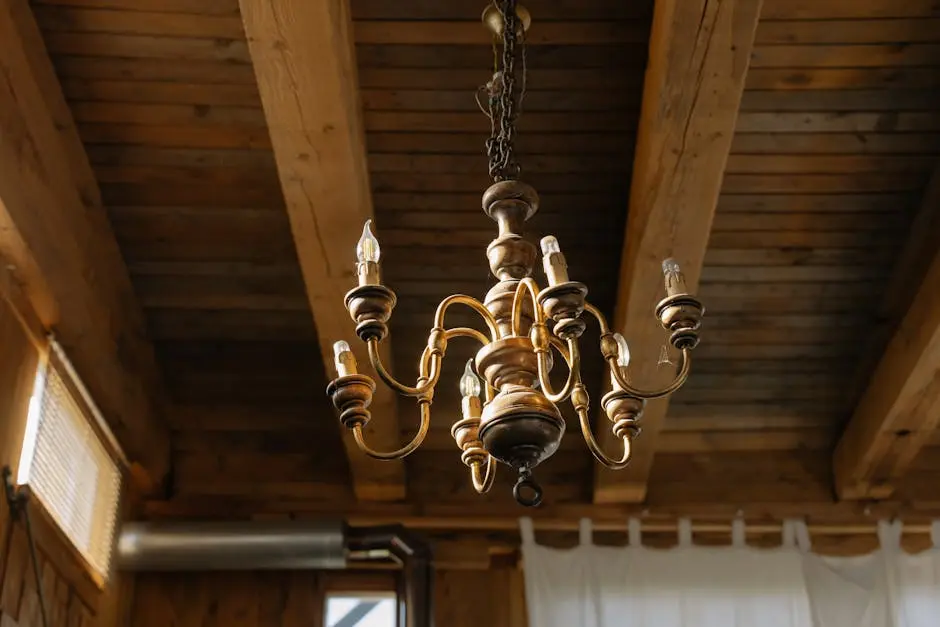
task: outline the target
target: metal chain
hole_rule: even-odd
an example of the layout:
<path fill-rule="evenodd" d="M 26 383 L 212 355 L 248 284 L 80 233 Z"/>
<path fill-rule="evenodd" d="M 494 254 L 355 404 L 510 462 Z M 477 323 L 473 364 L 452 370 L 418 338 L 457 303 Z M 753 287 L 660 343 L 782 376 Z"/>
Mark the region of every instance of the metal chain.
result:
<path fill-rule="evenodd" d="M 519 24 L 516 8 L 516 0 L 500 0 L 498 7 L 503 19 L 502 56 L 502 67 L 497 71 L 488 87 L 491 124 L 491 135 L 486 143 L 490 176 L 496 181 L 518 178 L 520 167 L 515 157 L 513 141 L 515 133 L 516 109 L 517 102 L 515 66 L 517 31 Z"/>

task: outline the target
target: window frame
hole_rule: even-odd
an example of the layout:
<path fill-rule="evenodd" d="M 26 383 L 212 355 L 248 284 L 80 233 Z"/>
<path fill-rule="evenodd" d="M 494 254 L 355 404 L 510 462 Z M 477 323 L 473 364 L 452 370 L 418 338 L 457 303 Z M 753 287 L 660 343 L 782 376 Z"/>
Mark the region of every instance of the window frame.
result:
<path fill-rule="evenodd" d="M 87 389 L 61 346 L 49 335 L 45 344 L 39 347 L 39 356 L 31 389 L 25 428 L 17 468 L 17 484 L 27 491 L 31 511 L 38 513 L 39 536 L 47 538 L 52 535 L 79 567 L 89 582 L 100 591 L 104 590 L 116 571 L 115 557 L 125 510 L 125 496 L 129 487 L 129 463 L 121 448 Z M 107 569 L 103 571 L 91 562 L 70 535 L 59 523 L 39 493 L 35 492 L 27 481 L 26 468 L 32 464 L 38 438 L 39 414 L 49 371 L 55 369 L 71 401 L 115 467 L 118 475 L 117 498 L 114 514 L 114 528 L 109 549 Z M 32 443 L 27 458 L 27 442 L 31 437 Z M 39 541 L 45 546 L 48 541 Z M 95 514 L 95 524 L 99 517 Z"/>

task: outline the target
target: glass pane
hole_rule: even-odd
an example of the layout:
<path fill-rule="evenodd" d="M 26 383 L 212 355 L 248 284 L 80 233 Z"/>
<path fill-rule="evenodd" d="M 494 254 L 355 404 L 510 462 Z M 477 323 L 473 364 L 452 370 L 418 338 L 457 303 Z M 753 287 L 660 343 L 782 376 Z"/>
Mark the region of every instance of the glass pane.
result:
<path fill-rule="evenodd" d="M 396 627 L 396 599 L 394 595 L 384 594 L 368 594 L 358 595 L 344 594 L 338 595 L 331 595 L 327 596 L 326 615 L 326 627 Z"/>

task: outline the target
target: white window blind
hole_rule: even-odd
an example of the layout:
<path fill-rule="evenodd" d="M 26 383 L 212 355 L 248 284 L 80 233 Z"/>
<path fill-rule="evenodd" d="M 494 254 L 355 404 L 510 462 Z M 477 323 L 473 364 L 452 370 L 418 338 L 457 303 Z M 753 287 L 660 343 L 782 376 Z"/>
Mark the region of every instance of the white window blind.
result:
<path fill-rule="evenodd" d="M 53 357 L 40 369 L 30 403 L 28 423 L 19 470 L 18 483 L 27 485 L 76 548 L 99 575 L 106 577 L 109 569 L 121 488 L 121 472 L 93 427 L 89 408 L 68 379 L 67 370 Z"/>

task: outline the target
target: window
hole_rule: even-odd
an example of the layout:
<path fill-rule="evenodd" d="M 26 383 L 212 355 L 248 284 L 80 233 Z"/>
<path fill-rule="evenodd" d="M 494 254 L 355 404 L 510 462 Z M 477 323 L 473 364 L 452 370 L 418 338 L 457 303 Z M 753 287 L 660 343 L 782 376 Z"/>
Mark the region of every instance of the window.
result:
<path fill-rule="evenodd" d="M 396 596 L 392 593 L 381 593 L 355 594 L 343 593 L 328 595 L 326 601 L 326 627 L 395 627 L 397 623 L 396 611 L 397 607 Z"/>
<path fill-rule="evenodd" d="M 18 473 L 18 484 L 29 486 L 31 492 L 94 570 L 102 577 L 106 577 L 109 569 L 121 487 L 121 472 L 92 425 L 93 406 L 86 402 L 79 382 L 70 376 L 72 370 L 53 352 L 48 361 L 39 368 L 30 402 L 26 433 Z"/>

